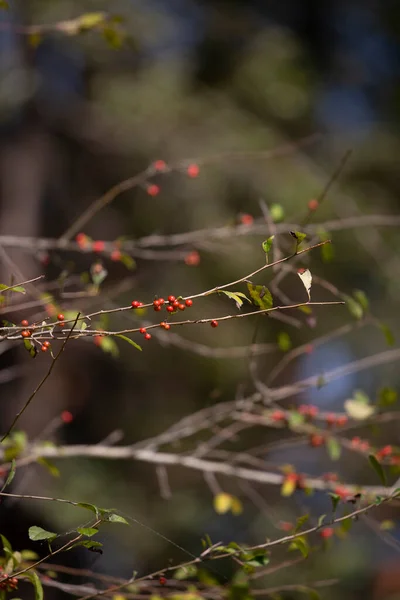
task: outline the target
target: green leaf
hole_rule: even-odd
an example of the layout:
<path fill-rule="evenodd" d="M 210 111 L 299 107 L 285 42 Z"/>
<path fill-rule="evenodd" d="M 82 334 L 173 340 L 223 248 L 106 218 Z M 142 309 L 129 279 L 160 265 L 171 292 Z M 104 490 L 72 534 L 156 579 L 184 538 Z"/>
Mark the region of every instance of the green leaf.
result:
<path fill-rule="evenodd" d="M 11 464 L 10 470 L 7 477 L 5 482 L 2 488 L 1 487 L 1 492 L 3 492 L 6 487 L 11 483 L 15 476 L 16 470 L 16 463 L 15 459 L 12 459 Z"/>
<path fill-rule="evenodd" d="M 41 581 L 39 577 L 36 572 L 32 570 L 28 570 L 24 575 L 29 578 L 34 588 L 35 600 L 43 600 L 43 589 Z"/>
<path fill-rule="evenodd" d="M 318 520 L 317 526 L 320 527 L 322 526 L 324 521 L 326 517 L 326 514 L 324 514 L 320 516 Z"/>
<path fill-rule="evenodd" d="M 339 495 L 331 492 L 329 494 L 330 498 L 331 496 L 332 508 L 332 512 L 335 513 L 338 505 L 341 499 Z"/>
<path fill-rule="evenodd" d="M 24 341 L 24 346 L 25 348 L 29 353 L 32 358 L 35 358 L 38 352 L 36 347 L 30 340 L 25 338 Z"/>
<path fill-rule="evenodd" d="M 121 253 L 120 262 L 129 270 L 134 270 L 136 267 L 136 263 L 134 259 L 130 256 L 124 253 L 122 255 Z"/>
<path fill-rule="evenodd" d="M 107 19 L 107 14 L 103 12 L 93 12 L 89 13 L 86 13 L 80 16 L 77 20 L 78 25 L 81 31 L 85 30 L 89 30 L 99 26 L 105 23 Z"/>
<path fill-rule="evenodd" d="M 393 346 L 395 342 L 395 338 L 392 332 L 389 327 L 385 324 L 381 322 L 380 321 L 379 326 L 385 338 L 386 342 L 388 346 Z"/>
<path fill-rule="evenodd" d="M 356 290 L 352 293 L 355 299 L 361 306 L 363 310 L 364 311 L 368 311 L 369 307 L 369 302 L 367 297 L 363 290 Z"/>
<path fill-rule="evenodd" d="M 247 283 L 247 287 L 253 304 L 263 310 L 267 310 L 273 307 L 273 299 L 269 289 L 262 285 L 254 285 L 250 283 Z"/>
<path fill-rule="evenodd" d="M 337 439 L 333 437 L 329 437 L 326 441 L 326 445 L 327 451 L 331 460 L 335 461 L 339 459 L 340 458 L 342 449 L 340 444 Z"/>
<path fill-rule="evenodd" d="M 288 424 L 290 429 L 295 429 L 304 424 L 305 420 L 305 416 L 301 414 L 297 411 L 288 411 L 287 414 L 287 418 Z"/>
<path fill-rule="evenodd" d="M 103 553 L 101 549 L 103 545 L 102 543 L 90 540 L 83 540 L 73 544 L 73 545 L 68 548 L 68 551 L 71 550 L 76 547 L 81 546 L 90 550 L 101 554 Z"/>
<path fill-rule="evenodd" d="M 295 534 L 298 533 L 303 526 L 309 519 L 310 515 L 308 514 L 304 515 L 303 515 L 298 518 L 297 519 L 295 528 L 293 533 Z"/>
<path fill-rule="evenodd" d="M 274 223 L 281 222 L 285 217 L 285 213 L 283 208 L 280 204 L 274 203 L 270 206 L 269 212 L 270 212 L 271 219 L 272 219 Z"/>
<path fill-rule="evenodd" d="M 6 550 L 10 553 L 12 553 L 12 547 L 10 543 L 6 537 L 4 535 L 0 534 L 0 536 L 3 546 L 3 550 L 6 551 Z"/>
<path fill-rule="evenodd" d="M 290 235 L 296 240 L 296 247 L 295 252 L 297 253 L 298 250 L 301 244 L 305 239 L 307 237 L 306 234 L 298 231 L 290 231 Z"/>
<path fill-rule="evenodd" d="M 26 294 L 26 291 L 24 287 L 19 285 L 13 286 L 8 286 L 4 284 L 0 284 L 0 291 L 7 290 L 5 291 L 15 292 L 23 294 Z"/>
<path fill-rule="evenodd" d="M 378 405 L 382 407 L 385 407 L 390 406 L 396 403 L 398 398 L 398 395 L 396 390 L 390 387 L 384 387 L 379 391 L 378 400 Z"/>
<path fill-rule="evenodd" d="M 89 527 L 84 527 L 86 528 L 79 527 L 78 529 L 77 527 L 77 532 L 84 536 L 91 537 L 97 533 L 98 533 L 99 530 L 97 528 Z"/>
<path fill-rule="evenodd" d="M 124 340 L 125 341 L 137 349 L 137 350 L 142 351 L 142 347 L 130 338 L 126 336 L 121 334 L 117 334 L 116 338 L 117 337 Z"/>
<path fill-rule="evenodd" d="M 47 531 L 42 528 L 38 526 L 31 526 L 29 529 L 29 539 L 33 541 L 37 541 L 48 540 L 50 541 L 55 539 L 57 536 L 57 534 L 53 532 Z"/>
<path fill-rule="evenodd" d="M 120 523 L 124 524 L 129 525 L 128 521 L 123 517 L 115 513 L 112 513 L 108 515 L 106 520 L 109 522 Z"/>
<path fill-rule="evenodd" d="M 267 256 L 267 261 L 268 259 L 268 255 L 272 247 L 273 241 L 275 236 L 273 235 L 272 235 L 263 242 L 262 241 L 262 246 L 263 250 Z"/>
<path fill-rule="evenodd" d="M 58 477 L 60 476 L 60 472 L 57 466 L 56 466 L 50 461 L 47 458 L 39 457 L 36 462 L 46 468 L 49 473 L 54 477 Z"/>
<path fill-rule="evenodd" d="M 119 350 L 117 345 L 114 339 L 113 340 L 110 336 L 106 336 L 101 338 L 100 346 L 103 351 L 109 353 L 116 359 L 119 355 Z"/>
<path fill-rule="evenodd" d="M 304 558 L 308 557 L 309 551 L 309 546 L 307 541 L 305 537 L 301 536 L 291 542 L 289 546 L 289 551 L 299 550 Z"/>
<path fill-rule="evenodd" d="M 197 575 L 197 567 L 194 565 L 190 565 L 182 567 L 181 567 L 176 570 L 173 575 L 173 578 L 179 581 L 185 580 L 189 578 L 193 577 Z"/>
<path fill-rule="evenodd" d="M 232 292 L 225 290 L 219 290 L 218 293 L 222 293 L 226 295 L 229 298 L 235 301 L 237 308 L 240 309 L 243 304 L 243 300 L 250 302 L 248 298 L 244 293 L 240 292 Z"/>
<path fill-rule="evenodd" d="M 345 299 L 346 305 L 351 315 L 358 320 L 362 319 L 364 315 L 364 311 L 362 305 L 358 302 L 349 296 L 345 295 L 343 297 L 344 301 Z"/>
<path fill-rule="evenodd" d="M 292 347 L 292 342 L 290 337 L 288 333 L 286 332 L 279 332 L 277 342 L 280 349 L 281 350 L 285 352 L 289 351 Z"/>
<path fill-rule="evenodd" d="M 95 517 L 99 517 L 100 511 L 100 509 L 96 506 L 92 504 L 88 503 L 79 502 L 78 504 L 77 502 L 77 506 L 90 511 L 94 513 L 97 516 Z"/>
<path fill-rule="evenodd" d="M 385 484 L 386 486 L 386 475 L 382 466 L 373 454 L 372 456 L 372 454 L 368 456 L 369 462 L 372 467 L 375 471 L 379 477 L 384 486 Z"/>

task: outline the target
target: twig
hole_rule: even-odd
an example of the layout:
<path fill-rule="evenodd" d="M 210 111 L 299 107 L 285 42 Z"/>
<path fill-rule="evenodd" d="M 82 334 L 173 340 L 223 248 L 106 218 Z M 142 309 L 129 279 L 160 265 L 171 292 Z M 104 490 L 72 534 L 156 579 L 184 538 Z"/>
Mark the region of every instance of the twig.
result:
<path fill-rule="evenodd" d="M 28 407 L 33 400 L 36 395 L 47 380 L 50 376 L 52 372 L 57 361 L 61 355 L 64 350 L 66 345 L 70 338 L 73 332 L 75 326 L 78 320 L 80 313 L 78 313 L 76 317 L 75 321 L 68 333 L 68 334 L 63 343 L 60 350 L 51 362 L 49 370 L 32 393 L 24 405 L 21 409 L 16 415 L 8 430 L 2 437 L 0 441 L 3 442 L 9 435 L 14 428 L 19 419 Z"/>

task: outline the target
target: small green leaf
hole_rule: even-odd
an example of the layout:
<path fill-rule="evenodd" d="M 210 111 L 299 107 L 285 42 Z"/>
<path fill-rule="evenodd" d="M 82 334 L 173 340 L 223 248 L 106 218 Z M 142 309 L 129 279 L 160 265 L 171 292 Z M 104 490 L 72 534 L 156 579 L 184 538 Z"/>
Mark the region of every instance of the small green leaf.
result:
<path fill-rule="evenodd" d="M 395 342 L 395 338 L 392 332 L 389 327 L 385 324 L 381 322 L 380 321 L 379 326 L 385 338 L 386 342 L 388 346 L 393 346 Z"/>
<path fill-rule="evenodd" d="M 71 550 L 76 547 L 81 546 L 95 552 L 102 554 L 102 550 L 101 549 L 103 545 L 102 543 L 90 540 L 84 540 L 77 542 L 72 545 L 67 550 Z"/>
<path fill-rule="evenodd" d="M 127 254 L 123 253 L 122 255 L 121 253 L 120 262 L 129 270 L 134 270 L 136 267 L 136 263 L 134 259 L 130 256 Z"/>
<path fill-rule="evenodd" d="M 120 334 L 119 334 L 115 337 L 122 339 L 137 349 L 137 350 L 142 351 L 142 347 L 130 338 L 124 335 Z"/>
<path fill-rule="evenodd" d="M 60 472 L 58 468 L 50 461 L 47 458 L 39 457 L 36 462 L 46 468 L 49 473 L 54 477 L 58 477 L 60 476 Z"/>
<path fill-rule="evenodd" d="M 320 527 L 322 526 L 324 521 L 326 517 L 326 514 L 324 514 L 320 516 L 318 520 L 317 526 Z"/>
<path fill-rule="evenodd" d="M 24 346 L 25 348 L 29 353 L 32 358 L 35 358 L 38 352 L 36 347 L 30 340 L 25 338 L 24 341 Z"/>
<path fill-rule="evenodd" d="M 107 14 L 103 12 L 93 12 L 91 13 L 86 13 L 80 16 L 77 20 L 80 30 L 87 30 L 92 29 L 101 25 L 107 20 Z"/>
<path fill-rule="evenodd" d="M 379 477 L 384 486 L 385 484 L 386 486 L 386 475 L 382 466 L 376 458 L 375 456 L 371 454 L 368 457 L 370 464 L 375 471 Z"/>
<path fill-rule="evenodd" d="M 240 309 L 243 304 L 243 300 L 250 302 L 248 298 L 244 293 L 240 292 L 232 292 L 225 290 L 219 290 L 218 293 L 222 293 L 226 295 L 229 298 L 235 301 L 237 308 Z"/>
<path fill-rule="evenodd" d="M 304 424 L 305 420 L 305 416 L 301 414 L 297 411 L 288 411 L 287 414 L 287 421 L 290 429 L 295 429 Z"/>
<path fill-rule="evenodd" d="M 106 336 L 101 338 L 100 345 L 101 348 L 104 352 L 109 353 L 116 359 L 119 355 L 119 350 L 117 345 L 114 339 L 113 340 L 110 336 Z"/>
<path fill-rule="evenodd" d="M 25 576 L 29 578 L 34 588 L 35 600 L 43 600 L 43 589 L 41 581 L 39 577 L 36 572 L 37 571 L 30 570 L 26 571 Z"/>
<path fill-rule="evenodd" d="M 369 302 L 367 297 L 364 291 L 360 290 L 356 290 L 352 293 L 356 301 L 360 304 L 364 312 L 368 311 L 369 307 Z"/>
<path fill-rule="evenodd" d="M 108 515 L 107 520 L 109 522 L 120 523 L 124 524 L 129 525 L 128 521 L 123 517 L 115 513 L 112 513 Z"/>
<path fill-rule="evenodd" d="M 292 342 L 290 337 L 288 333 L 286 332 L 279 332 L 277 342 L 280 349 L 281 350 L 285 352 L 289 351 L 292 347 Z"/>
<path fill-rule="evenodd" d="M 13 286 L 8 286 L 4 284 L 0 284 L 0 291 L 7 290 L 5 291 L 15 292 L 23 294 L 26 294 L 26 291 L 24 287 L 19 285 Z"/>
<path fill-rule="evenodd" d="M 341 455 L 341 446 L 337 439 L 333 437 L 329 437 L 326 441 L 326 445 L 327 451 L 331 460 L 335 461 L 339 459 Z"/>
<path fill-rule="evenodd" d="M 10 470 L 7 477 L 5 482 L 2 488 L 1 487 L 1 492 L 3 492 L 6 487 L 11 483 L 15 476 L 16 470 L 16 463 L 15 459 L 12 459 L 11 464 Z"/>
<path fill-rule="evenodd" d="M 38 526 L 31 526 L 29 529 L 29 539 L 33 541 L 37 541 L 48 540 L 50 541 L 55 539 L 57 536 L 57 534 L 53 532 L 47 531 L 42 528 Z"/>
<path fill-rule="evenodd" d="M 100 513 L 100 509 L 96 506 L 92 504 L 79 502 L 78 504 L 77 502 L 77 506 L 87 510 L 89 510 L 92 512 L 98 517 Z"/>
<path fill-rule="evenodd" d="M 273 235 L 272 235 L 263 242 L 262 241 L 262 246 L 263 250 L 267 256 L 267 261 L 268 259 L 268 255 L 272 247 L 273 241 L 275 236 Z"/>
<path fill-rule="evenodd" d="M 364 315 L 364 311 L 362 305 L 358 302 L 349 296 L 345 295 L 343 297 L 344 301 L 345 299 L 346 305 L 351 315 L 358 320 L 362 319 Z"/>
<path fill-rule="evenodd" d="M 262 285 L 254 285 L 250 283 L 247 283 L 247 287 L 253 304 L 263 310 L 267 310 L 273 307 L 273 299 L 269 289 Z"/>
<path fill-rule="evenodd" d="M 295 252 L 297 253 L 299 248 L 301 244 L 306 238 L 307 237 L 306 234 L 298 231 L 290 231 L 290 235 L 296 240 L 296 247 Z"/>
<path fill-rule="evenodd" d="M 339 495 L 331 492 L 329 494 L 330 498 L 331 496 L 332 508 L 332 512 L 335 513 L 338 505 L 341 499 Z"/>
<path fill-rule="evenodd" d="M 307 541 L 305 537 L 301 536 L 291 542 L 289 546 L 289 551 L 299 550 L 304 558 L 308 557 L 309 551 L 309 546 Z"/>
<path fill-rule="evenodd" d="M 285 213 L 283 208 L 280 204 L 276 203 L 273 203 L 270 207 L 269 211 L 270 213 L 271 219 L 272 219 L 274 223 L 281 222 L 285 217 Z"/>
<path fill-rule="evenodd" d="M 295 528 L 293 533 L 295 534 L 298 533 L 303 526 L 309 519 L 310 515 L 308 514 L 304 515 L 303 515 L 298 518 L 297 519 Z"/>
<path fill-rule="evenodd" d="M 197 567 L 194 565 L 189 565 L 187 566 L 181 567 L 176 570 L 173 575 L 173 578 L 179 581 L 182 581 L 195 576 L 197 575 Z"/>
<path fill-rule="evenodd" d="M 396 403 L 398 398 L 398 395 L 396 390 L 390 387 L 383 387 L 379 392 L 378 401 L 378 405 L 382 407 L 385 407 L 390 406 Z"/>
<path fill-rule="evenodd" d="M 0 534 L 0 536 L 3 546 L 3 550 L 7 550 L 10 553 L 12 553 L 12 547 L 10 543 L 6 537 L 4 535 Z"/>
<path fill-rule="evenodd" d="M 96 534 L 97 534 L 99 530 L 96 528 L 89 527 L 83 528 L 79 527 L 81 528 L 77 528 L 77 532 L 84 536 L 91 537 Z"/>

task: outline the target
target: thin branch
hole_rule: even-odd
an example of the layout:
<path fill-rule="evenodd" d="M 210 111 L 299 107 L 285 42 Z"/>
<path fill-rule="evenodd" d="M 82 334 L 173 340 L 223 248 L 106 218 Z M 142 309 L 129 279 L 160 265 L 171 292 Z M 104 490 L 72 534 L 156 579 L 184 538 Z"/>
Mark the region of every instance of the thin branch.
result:
<path fill-rule="evenodd" d="M 44 384 L 50 376 L 52 372 L 57 361 L 60 357 L 73 332 L 75 326 L 78 320 L 80 313 L 78 313 L 76 317 L 75 321 L 70 330 L 59 351 L 52 361 L 48 370 L 46 374 L 32 393 L 24 405 L 21 409 L 16 415 L 8 430 L 2 437 L 0 441 L 2 442 L 8 437 L 18 421 L 33 400 Z"/>

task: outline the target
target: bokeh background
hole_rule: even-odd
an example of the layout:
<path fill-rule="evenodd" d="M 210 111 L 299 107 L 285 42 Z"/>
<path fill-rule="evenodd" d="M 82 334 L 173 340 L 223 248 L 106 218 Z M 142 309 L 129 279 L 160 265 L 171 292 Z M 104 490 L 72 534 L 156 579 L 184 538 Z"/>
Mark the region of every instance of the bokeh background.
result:
<path fill-rule="evenodd" d="M 367 294 L 374 314 L 396 334 L 400 267 L 398 220 L 399 175 L 400 13 L 396 1 L 232 0 L 122 0 L 118 1 L 10 0 L 9 9 L 0 11 L 0 245 L 26 278 L 45 273 L 63 310 L 90 310 L 129 304 L 135 298 L 151 301 L 155 294 L 194 294 L 252 271 L 264 261 L 260 243 L 269 233 L 208 239 L 182 245 L 179 260 L 159 256 L 151 260 L 137 259 L 134 271 L 106 260 L 108 275 L 99 298 L 77 297 L 79 274 L 89 269 L 94 255 L 73 252 L 25 250 L 4 236 L 58 238 L 95 199 L 116 183 L 137 173 L 159 158 L 179 168 L 155 179 L 161 193 L 153 198 L 140 186 L 121 195 L 83 229 L 96 240 L 134 239 L 153 234 L 168 234 L 240 224 L 243 213 L 262 223 L 261 203 L 280 206 L 288 223 L 298 223 L 306 217 L 308 200 L 318 197 L 348 151 L 352 154 L 311 223 L 362 215 L 394 215 L 383 227 L 356 227 L 332 232 L 334 255 L 328 263 L 316 251 L 305 264 L 346 294 L 360 288 Z M 55 439 L 70 443 L 98 443 L 114 431 L 122 431 L 125 444 L 158 434 L 184 415 L 254 389 L 247 359 L 199 354 L 198 345 L 223 348 L 250 345 L 254 330 L 245 319 L 218 327 L 183 328 L 173 344 L 157 336 L 139 353 L 121 346 L 118 360 L 89 341 L 70 345 L 51 380 L 21 421 L 30 437 L 40 436 L 63 409 L 74 413 L 74 422 L 58 430 Z M 171 498 L 162 498 L 153 466 L 131 462 L 119 463 L 78 459 L 57 463 L 63 476 L 55 479 L 39 466 L 17 476 L 13 488 L 20 493 L 50 495 L 115 507 L 194 553 L 200 551 L 200 537 L 256 543 L 262 537 L 278 535 L 274 525 L 307 509 L 326 513 L 327 499 L 282 501 L 278 489 L 257 488 L 263 503 L 257 506 L 231 481 L 220 483 L 243 499 L 243 515 L 218 517 L 213 508 L 213 494 L 200 474 L 175 469 L 170 472 Z M 323 592 L 325 598 L 354 598 L 373 593 L 371 581 L 382 565 L 394 560 L 397 552 L 363 523 L 352 536 L 269 581 L 292 583 L 339 577 L 343 582 Z M 111 529 L 103 536 L 105 555 L 73 554 L 72 563 L 122 577 L 187 557 L 181 551 L 142 525 Z M 385 340 L 379 328 L 367 327 L 319 348 L 317 352 L 295 363 L 275 382 L 280 385 L 385 350 Z M 47 367 L 45 356 L 31 362 L 18 345 L 1 349 L 1 418 L 3 431 Z M 2 531 L 20 547 L 28 547 L 27 529 L 33 522 L 60 532 L 77 524 L 77 512 L 25 502 L 6 502 L 0 510 Z M 389 364 L 347 377 L 297 399 L 337 410 L 356 388 L 375 398 L 379 387 L 398 385 L 398 365 Z M 301 446 L 301 450 L 272 449 L 267 459 L 277 465 L 290 462 L 312 475 L 335 469 L 348 481 L 376 482 L 365 461 L 349 453 L 338 465 L 330 465 L 325 452 Z M 259 331 L 259 342 L 275 343 L 284 329 L 294 344 L 304 343 L 353 319 L 346 309 L 319 310 L 315 326 L 298 328 L 269 320 Z M 32 36 L 26 27 L 64 22 L 97 10 L 123 17 L 106 37 L 96 30 L 70 36 L 49 27 Z M 233 311 L 229 300 L 207 299 L 191 308 L 195 316 L 218 316 Z M 1 308 L 2 315 L 16 319 L 37 317 L 37 307 Z M 283 355 L 278 351 L 258 358 L 258 372 L 267 374 Z M 378 433 L 378 442 L 399 444 L 398 426 L 394 423 Z M 151 314 L 113 319 L 109 326 L 123 327 L 154 319 Z M 291 298 L 304 298 L 300 282 L 288 279 L 284 289 Z M 193 161 L 201 165 L 199 178 L 189 179 L 185 168 Z M 12 270 L 2 254 L 1 279 L 7 283 Z M 190 265 L 184 255 L 198 252 L 200 264 Z M 283 434 L 262 432 L 266 445 Z M 325 290 L 315 291 L 317 299 L 333 299 Z M 60 276 L 66 276 L 66 288 L 56 291 Z M 63 598 L 61 591 L 48 597 Z"/>

